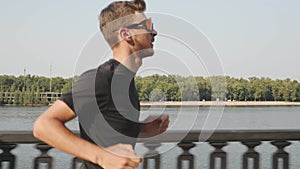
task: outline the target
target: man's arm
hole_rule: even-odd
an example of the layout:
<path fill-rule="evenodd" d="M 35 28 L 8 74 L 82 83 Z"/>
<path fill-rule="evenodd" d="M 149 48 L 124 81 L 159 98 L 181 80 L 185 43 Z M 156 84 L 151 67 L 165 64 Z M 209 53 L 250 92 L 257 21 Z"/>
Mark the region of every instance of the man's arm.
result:
<path fill-rule="evenodd" d="M 141 161 L 141 158 L 138 158 L 130 145 L 120 144 L 106 148 L 103 148 L 99 146 L 89 142 L 79 137 L 72 133 L 69 129 L 65 127 L 65 122 L 66 122 L 72 119 L 76 116 L 74 112 L 62 101 L 58 100 L 39 117 L 36 121 L 34 125 L 33 133 L 35 137 L 54 147 L 59 149 L 65 152 L 75 156 L 99 165 L 105 168 L 121 168 L 128 167 L 134 168 L 138 166 Z M 117 151 L 121 151 L 122 154 L 119 155 Z"/>

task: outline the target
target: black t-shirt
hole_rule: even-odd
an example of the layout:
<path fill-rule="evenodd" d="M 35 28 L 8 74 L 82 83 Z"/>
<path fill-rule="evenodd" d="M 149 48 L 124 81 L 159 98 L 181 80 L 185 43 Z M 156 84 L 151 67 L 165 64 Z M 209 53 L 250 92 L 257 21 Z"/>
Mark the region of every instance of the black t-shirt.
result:
<path fill-rule="evenodd" d="M 97 69 L 90 70 L 82 74 L 73 85 L 71 91 L 63 95 L 59 99 L 66 103 L 76 114 L 79 120 L 80 132 L 82 138 L 89 141 L 97 144 L 101 146 L 106 147 L 120 143 L 135 145 L 136 139 L 140 131 L 140 124 L 138 123 L 139 117 L 140 105 L 137 91 L 135 87 L 134 78 L 135 74 L 117 61 L 113 59 L 111 59 L 98 67 Z M 85 165 L 87 169 L 98 169 L 102 168 L 85 161 Z"/>

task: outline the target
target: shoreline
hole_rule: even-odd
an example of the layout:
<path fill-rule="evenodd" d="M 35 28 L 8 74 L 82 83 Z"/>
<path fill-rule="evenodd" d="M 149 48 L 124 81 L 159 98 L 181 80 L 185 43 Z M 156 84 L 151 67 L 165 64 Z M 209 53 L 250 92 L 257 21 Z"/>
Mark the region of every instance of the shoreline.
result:
<path fill-rule="evenodd" d="M 187 107 L 199 106 L 201 107 L 218 106 L 233 107 L 260 106 L 300 106 L 300 102 L 295 102 L 275 101 L 176 101 L 156 102 L 151 102 L 141 101 L 140 103 L 141 107 L 148 107 L 153 106 L 162 107 L 166 106 L 167 107 L 182 107 L 180 106 Z M 5 104 L 0 104 L 0 107 L 36 107 L 51 106 L 52 104 L 47 105 L 43 104 L 31 104 L 25 105 Z"/>
<path fill-rule="evenodd" d="M 24 105 L 12 104 L 0 104 L 0 107 L 39 107 L 50 106 L 50 103 L 49 105 L 47 104 L 28 104 Z"/>
<path fill-rule="evenodd" d="M 196 106 L 201 106 L 205 107 L 212 106 L 222 106 L 229 107 L 256 106 L 300 106 L 300 102 L 294 102 L 274 101 L 218 101 L 220 102 L 214 101 L 186 101 L 178 102 L 169 101 L 165 102 L 141 102 L 141 107 L 160 106 L 174 107 L 187 106 L 191 106 L 189 107 Z"/>

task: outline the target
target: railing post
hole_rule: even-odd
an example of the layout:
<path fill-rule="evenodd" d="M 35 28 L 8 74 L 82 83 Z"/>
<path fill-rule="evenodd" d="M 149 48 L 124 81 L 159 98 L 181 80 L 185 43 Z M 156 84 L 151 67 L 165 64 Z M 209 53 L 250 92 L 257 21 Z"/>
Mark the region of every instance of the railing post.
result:
<path fill-rule="evenodd" d="M 215 162 L 217 158 L 220 158 L 221 160 L 221 169 L 226 169 L 227 160 L 227 156 L 226 152 L 225 152 L 221 149 L 228 144 L 225 142 L 210 142 L 209 144 L 215 148 L 215 151 L 211 153 L 210 158 L 210 169 L 215 169 L 215 163 L 217 162 Z"/>
<path fill-rule="evenodd" d="M 8 144 L 0 142 L 0 148 L 3 152 L 0 155 L 0 169 L 2 169 L 2 166 L 3 162 L 8 162 L 9 164 L 9 169 L 14 169 L 15 167 L 15 159 L 16 159 L 15 155 L 11 154 L 11 150 L 15 148 L 16 147 L 18 146 L 15 144 Z"/>
<path fill-rule="evenodd" d="M 278 167 L 278 163 L 279 159 L 283 159 L 283 169 L 288 169 L 289 167 L 289 154 L 285 151 L 284 150 L 285 147 L 290 145 L 292 143 L 285 141 L 273 141 L 275 142 L 271 142 L 271 144 L 277 147 L 277 151 L 273 154 L 273 169 L 277 169 L 281 167 Z"/>
<path fill-rule="evenodd" d="M 259 153 L 254 150 L 256 146 L 260 145 L 262 143 L 259 141 L 245 141 L 241 143 L 248 147 L 248 151 L 244 153 L 243 158 L 243 169 L 248 169 L 248 161 L 249 159 L 253 159 L 253 165 L 254 169 L 259 169 Z"/>
<path fill-rule="evenodd" d="M 144 146 L 148 148 L 148 152 L 144 155 L 144 158 L 143 169 L 148 169 L 148 162 L 151 158 L 152 160 L 153 158 L 154 162 L 155 169 L 160 169 L 160 155 L 156 149 L 157 148 L 161 146 L 161 144 L 159 143 L 144 143 Z"/>
<path fill-rule="evenodd" d="M 53 148 L 48 145 L 43 143 L 40 143 L 36 145 L 37 146 L 35 147 L 41 151 L 41 155 L 35 158 L 34 163 L 34 169 L 39 169 L 39 164 L 46 163 L 44 164 L 48 164 L 48 169 L 51 169 L 52 167 L 52 157 L 47 154 L 47 152 L 51 149 Z"/>
<path fill-rule="evenodd" d="M 76 169 L 77 168 L 77 164 L 82 164 L 83 162 L 83 160 L 79 158 L 75 157 L 74 157 L 72 161 L 72 169 Z"/>
<path fill-rule="evenodd" d="M 182 169 L 182 162 L 184 161 L 188 161 L 189 163 L 189 169 L 194 169 L 194 156 L 188 151 L 192 148 L 195 147 L 195 144 L 191 142 L 189 143 L 183 142 L 181 142 L 177 144 L 179 147 L 183 149 L 183 153 L 178 157 L 177 162 L 177 167 L 178 169 Z"/>

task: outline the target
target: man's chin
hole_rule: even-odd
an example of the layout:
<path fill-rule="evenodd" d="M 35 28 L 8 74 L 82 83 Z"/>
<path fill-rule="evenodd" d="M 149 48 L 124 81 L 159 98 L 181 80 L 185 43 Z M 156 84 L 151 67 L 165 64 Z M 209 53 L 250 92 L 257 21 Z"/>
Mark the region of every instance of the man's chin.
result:
<path fill-rule="evenodd" d="M 154 49 L 150 48 L 146 49 L 141 51 L 139 51 L 139 55 L 138 56 L 142 58 L 150 57 L 154 55 Z"/>

